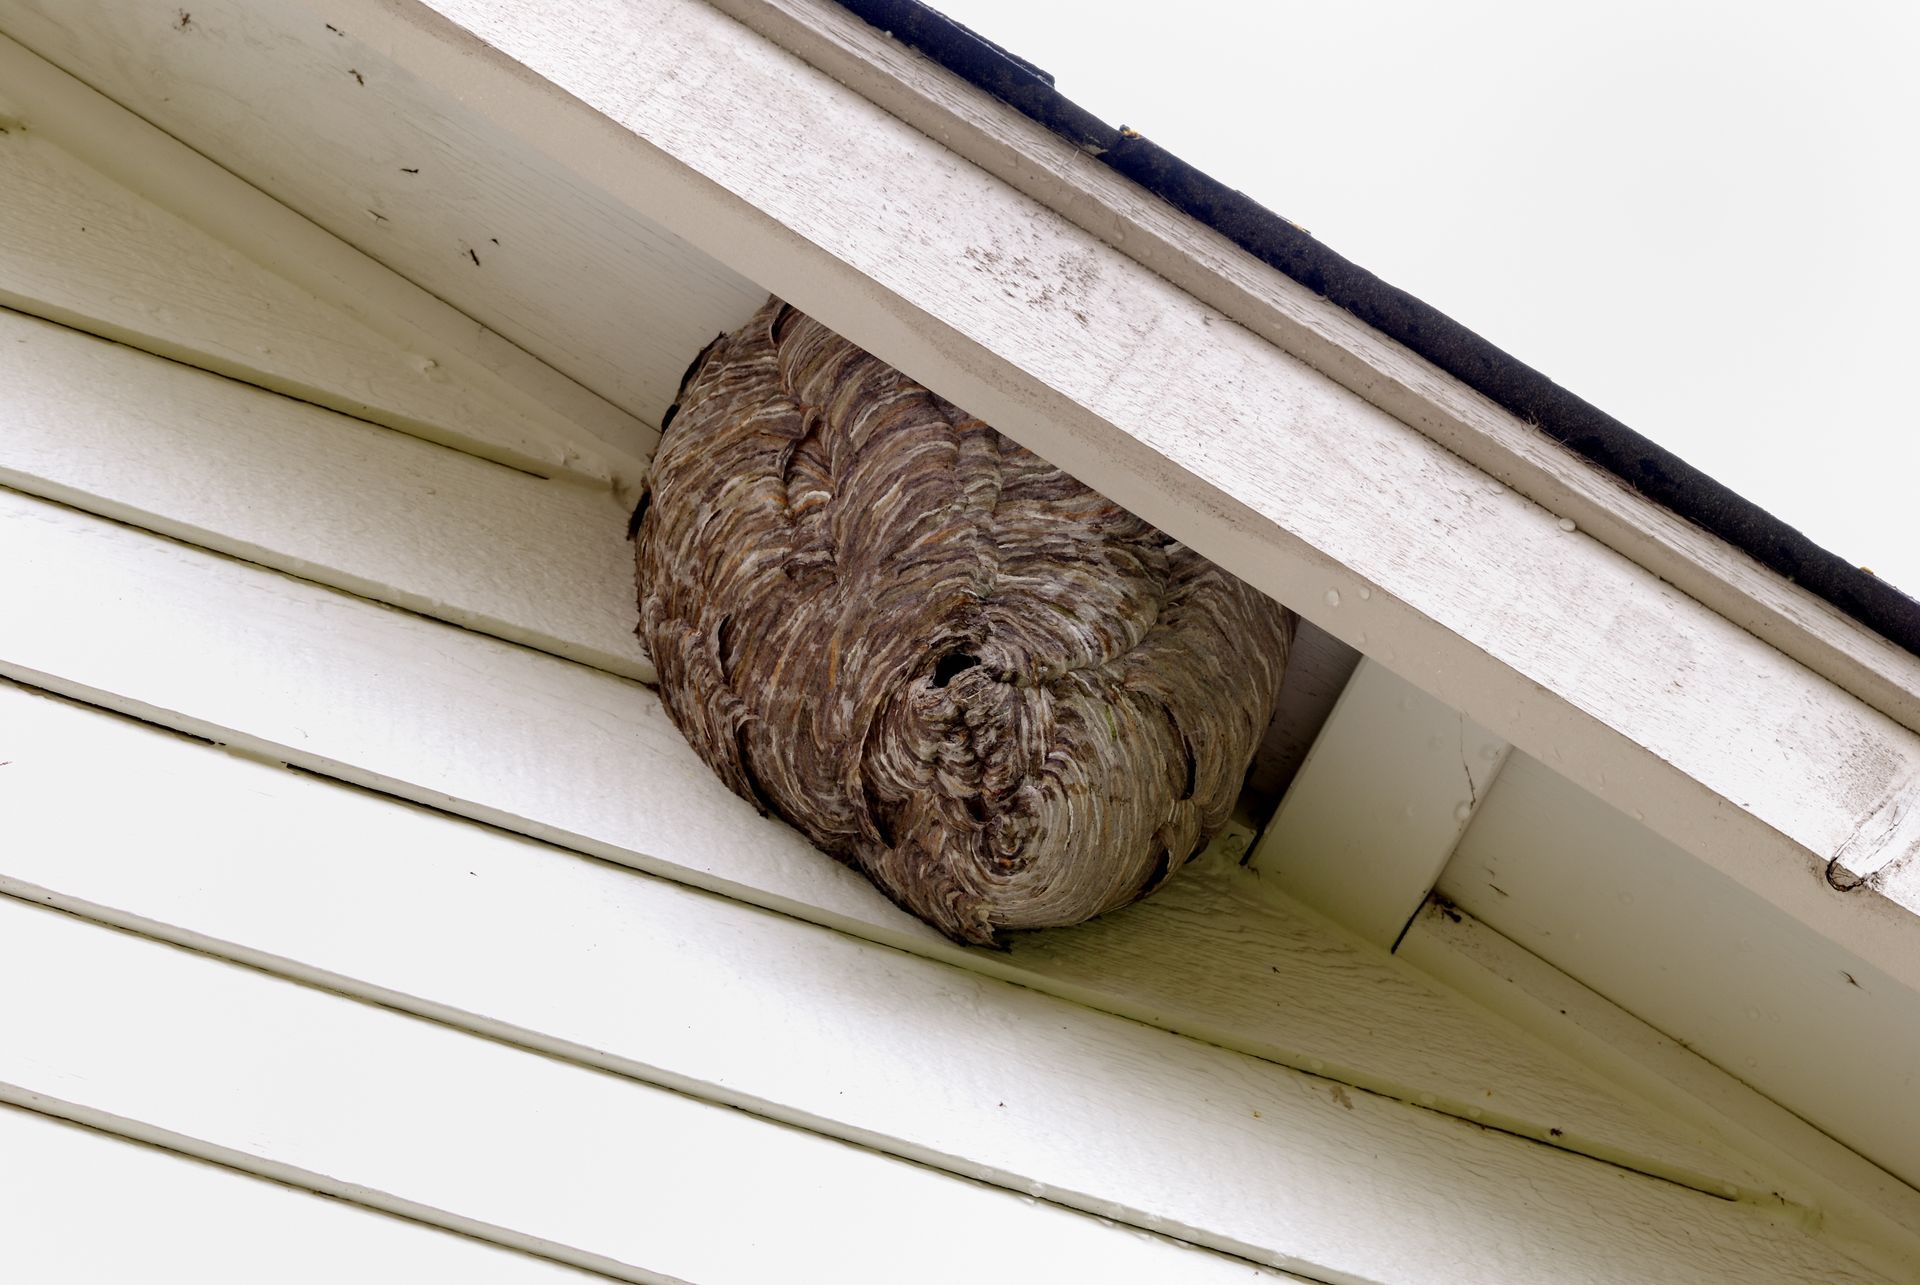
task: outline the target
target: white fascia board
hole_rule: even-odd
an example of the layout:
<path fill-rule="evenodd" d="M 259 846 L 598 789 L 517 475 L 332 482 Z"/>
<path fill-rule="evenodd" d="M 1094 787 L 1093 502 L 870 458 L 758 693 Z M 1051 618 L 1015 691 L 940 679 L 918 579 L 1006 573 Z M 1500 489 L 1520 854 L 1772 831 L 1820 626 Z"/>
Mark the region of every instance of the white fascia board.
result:
<path fill-rule="evenodd" d="M 1899 799 L 1920 785 L 1920 736 L 1495 478 L 1158 274 L 1178 266 L 1143 247 L 1131 258 L 796 57 L 696 0 L 640 0 L 613 10 L 581 0 L 524 6 L 481 0 L 309 0 L 304 9 L 343 28 L 632 209 L 778 293 L 1247 579 L 1523 751 L 1564 762 L 1583 787 L 1620 802 L 1655 830 L 1901 979 L 1920 986 L 1920 896 L 1900 880 L 1920 838 L 1898 820 Z"/>
<path fill-rule="evenodd" d="M 709 0 L 717 7 L 963 157 L 1435 441 L 1738 624 L 1914 731 L 1920 731 L 1920 660 L 1724 541 L 1702 530 L 1574 454 L 1487 397 L 1090 157 L 1071 144 L 828 0 Z"/>

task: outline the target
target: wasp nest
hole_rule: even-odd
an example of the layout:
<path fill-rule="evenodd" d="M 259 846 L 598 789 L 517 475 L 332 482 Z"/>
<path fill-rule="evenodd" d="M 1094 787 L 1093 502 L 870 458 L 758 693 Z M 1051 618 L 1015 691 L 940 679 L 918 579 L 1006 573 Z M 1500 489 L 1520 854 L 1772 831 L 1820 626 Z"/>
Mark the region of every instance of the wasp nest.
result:
<path fill-rule="evenodd" d="M 999 931 L 1074 924 L 1152 892 L 1223 826 L 1275 702 L 1294 622 L 1291 614 L 1185 547 L 794 309 L 772 299 L 740 330 L 717 340 L 691 367 L 654 465 L 651 496 L 636 530 L 641 635 L 657 667 L 664 704 L 694 749 L 735 792 L 792 823 L 823 850 L 857 867 L 899 905 L 959 941 L 991 944 Z"/>

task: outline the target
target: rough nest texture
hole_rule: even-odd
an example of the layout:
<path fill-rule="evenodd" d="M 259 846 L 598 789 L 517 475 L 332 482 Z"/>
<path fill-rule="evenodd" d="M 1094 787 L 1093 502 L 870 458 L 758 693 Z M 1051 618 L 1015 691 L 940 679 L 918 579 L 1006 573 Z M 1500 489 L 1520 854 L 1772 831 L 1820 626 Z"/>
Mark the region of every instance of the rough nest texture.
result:
<path fill-rule="evenodd" d="M 857 867 L 902 907 L 959 941 L 992 944 L 1000 930 L 1075 924 L 1150 893 L 1224 825 L 1275 701 L 1293 628 L 1292 615 L 1193 552 L 776 299 L 695 360 L 655 462 L 651 496 L 636 530 L 642 637 L 657 667 L 664 704 L 689 743 L 735 792 L 792 823 L 825 851 Z"/>

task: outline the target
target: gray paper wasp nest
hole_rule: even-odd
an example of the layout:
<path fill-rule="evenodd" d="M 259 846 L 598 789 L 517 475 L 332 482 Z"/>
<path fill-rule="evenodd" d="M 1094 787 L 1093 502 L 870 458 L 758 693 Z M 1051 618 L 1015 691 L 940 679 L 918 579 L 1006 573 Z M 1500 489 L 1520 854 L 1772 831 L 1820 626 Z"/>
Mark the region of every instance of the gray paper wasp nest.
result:
<path fill-rule="evenodd" d="M 992 944 L 999 931 L 1074 924 L 1151 893 L 1223 826 L 1275 702 L 1294 623 L 1290 613 L 1136 517 L 792 308 L 774 300 L 695 360 L 655 462 L 650 500 L 636 530 L 642 637 L 657 667 L 665 707 L 695 750 L 735 792 L 794 824 L 823 850 L 861 870 L 899 905 L 959 941 Z"/>

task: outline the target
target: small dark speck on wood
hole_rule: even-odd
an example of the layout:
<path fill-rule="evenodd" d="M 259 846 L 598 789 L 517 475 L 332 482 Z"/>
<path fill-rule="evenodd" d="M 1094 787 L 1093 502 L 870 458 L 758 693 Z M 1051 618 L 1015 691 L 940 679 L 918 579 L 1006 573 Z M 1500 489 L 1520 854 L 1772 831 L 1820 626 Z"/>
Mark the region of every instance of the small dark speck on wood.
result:
<path fill-rule="evenodd" d="M 184 31 L 190 27 L 192 19 L 190 11 L 180 10 L 177 14 L 177 19 L 175 25 L 176 29 Z"/>
<path fill-rule="evenodd" d="M 418 167 L 401 167 L 401 172 L 409 174 L 418 174 L 420 171 Z"/>
<path fill-rule="evenodd" d="M 334 34 L 338 37 L 345 35 L 341 30 L 330 23 L 325 24 L 326 29 Z"/>
<path fill-rule="evenodd" d="M 1564 1130 L 1554 1127 L 1549 1129 L 1550 1137 L 1558 1138 L 1564 1136 Z"/>
<path fill-rule="evenodd" d="M 365 86 L 365 81 L 364 76 L 355 69 L 349 69 L 349 72 L 360 86 Z"/>
<path fill-rule="evenodd" d="M 475 266 L 479 266 L 481 262 L 475 250 L 469 247 L 467 252 Z"/>

